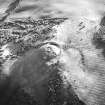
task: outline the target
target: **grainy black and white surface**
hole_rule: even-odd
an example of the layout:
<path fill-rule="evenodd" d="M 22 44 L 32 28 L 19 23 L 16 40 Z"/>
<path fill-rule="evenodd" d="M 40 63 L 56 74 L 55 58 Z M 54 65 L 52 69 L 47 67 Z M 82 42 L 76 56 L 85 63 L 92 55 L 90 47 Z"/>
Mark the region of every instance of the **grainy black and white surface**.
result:
<path fill-rule="evenodd" d="M 105 1 L 101 0 L 46 0 L 0 0 L 0 105 L 105 105 L 105 36 L 104 38 L 105 30 Z"/>

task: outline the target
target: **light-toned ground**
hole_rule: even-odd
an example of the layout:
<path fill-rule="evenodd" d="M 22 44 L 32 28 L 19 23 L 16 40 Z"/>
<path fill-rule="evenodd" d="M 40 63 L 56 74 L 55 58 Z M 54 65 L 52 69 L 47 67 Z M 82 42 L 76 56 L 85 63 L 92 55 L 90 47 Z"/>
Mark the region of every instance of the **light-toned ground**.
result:
<path fill-rule="evenodd" d="M 81 16 L 88 17 L 90 19 L 96 19 L 100 17 L 104 14 L 105 6 L 105 1 L 103 0 L 77 0 L 79 1 L 75 0 L 22 0 L 22 1 L 19 5 L 17 9 L 17 13 L 14 15 L 11 16 L 18 17 L 33 16 L 35 18 L 37 18 L 43 15 L 49 15 L 49 13 L 52 17 L 65 16 L 71 17 L 72 16 Z M 13 0 L 1 0 L 0 3 L 0 12 L 2 13 Z"/>

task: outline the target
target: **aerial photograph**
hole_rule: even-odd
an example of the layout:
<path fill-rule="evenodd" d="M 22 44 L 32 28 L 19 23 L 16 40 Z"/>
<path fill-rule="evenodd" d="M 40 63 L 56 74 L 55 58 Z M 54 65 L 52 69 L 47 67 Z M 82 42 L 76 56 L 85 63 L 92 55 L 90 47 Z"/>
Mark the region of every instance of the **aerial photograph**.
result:
<path fill-rule="evenodd" d="M 105 0 L 0 0 L 0 105 L 105 105 Z"/>

